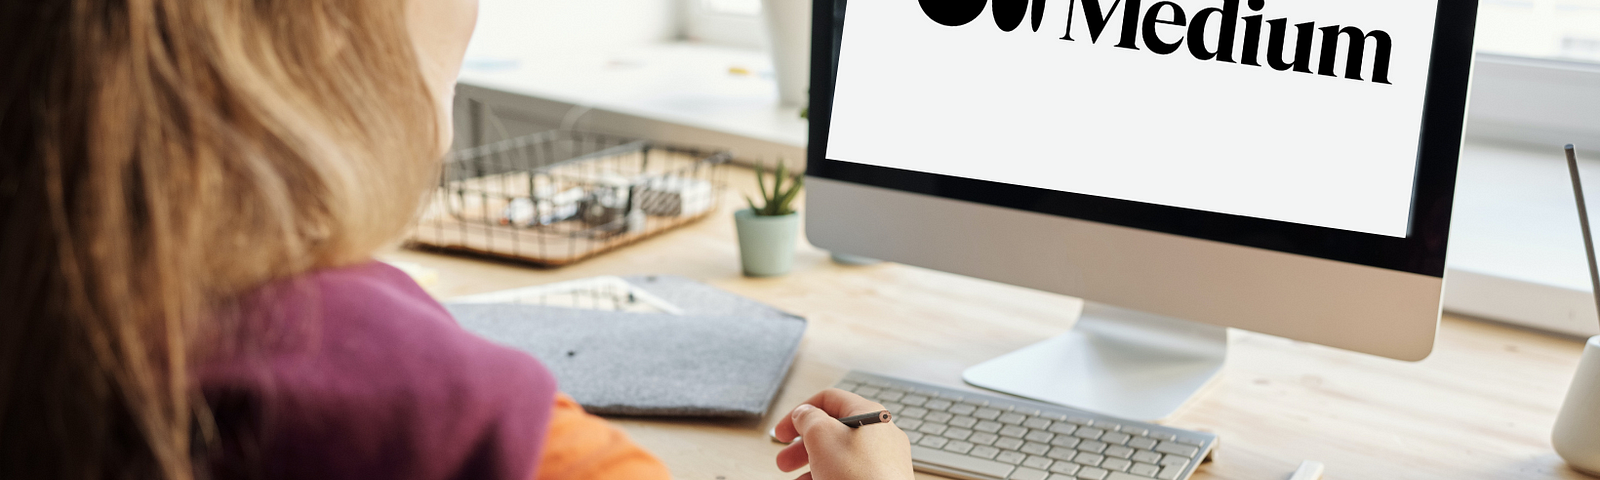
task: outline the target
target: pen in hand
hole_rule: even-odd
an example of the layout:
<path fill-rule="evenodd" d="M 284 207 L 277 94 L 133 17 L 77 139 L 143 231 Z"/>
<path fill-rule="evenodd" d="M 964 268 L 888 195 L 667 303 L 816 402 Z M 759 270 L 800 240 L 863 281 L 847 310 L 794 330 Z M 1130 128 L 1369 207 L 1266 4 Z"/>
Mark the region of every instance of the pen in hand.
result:
<path fill-rule="evenodd" d="M 841 418 L 838 420 L 851 428 L 857 428 L 866 425 L 881 423 L 889 423 L 892 419 L 892 414 L 887 410 L 880 411 Z"/>

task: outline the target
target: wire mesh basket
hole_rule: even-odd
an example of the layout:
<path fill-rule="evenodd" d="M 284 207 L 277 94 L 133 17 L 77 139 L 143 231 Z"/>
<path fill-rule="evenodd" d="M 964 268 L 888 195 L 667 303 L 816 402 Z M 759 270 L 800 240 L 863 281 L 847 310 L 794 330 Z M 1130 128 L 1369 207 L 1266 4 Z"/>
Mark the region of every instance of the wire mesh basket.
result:
<path fill-rule="evenodd" d="M 554 130 L 493 143 L 461 151 L 445 162 L 439 186 L 407 239 L 412 248 L 495 258 L 540 266 L 554 267 L 574 263 L 704 218 L 718 209 L 724 187 L 722 166 L 731 158 L 727 152 L 701 150 L 617 136 L 566 130 Z"/>

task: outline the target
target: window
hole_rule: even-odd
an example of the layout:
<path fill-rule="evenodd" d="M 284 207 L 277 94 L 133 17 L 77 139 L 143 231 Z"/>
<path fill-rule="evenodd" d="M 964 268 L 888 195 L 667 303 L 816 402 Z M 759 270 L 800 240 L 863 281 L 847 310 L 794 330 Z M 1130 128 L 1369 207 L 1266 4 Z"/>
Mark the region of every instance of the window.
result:
<path fill-rule="evenodd" d="M 1480 7 L 1477 44 L 1480 52 L 1519 57 L 1588 62 L 1600 62 L 1600 0 L 1483 0 Z"/>
<path fill-rule="evenodd" d="M 765 28 L 765 22 L 762 16 L 762 0 L 684 0 L 686 26 L 684 30 L 687 40 L 716 44 L 748 48 L 765 48 L 767 42 Z"/>
<path fill-rule="evenodd" d="M 761 0 L 699 0 L 703 10 L 712 14 L 752 16 L 760 15 L 761 10 Z"/>

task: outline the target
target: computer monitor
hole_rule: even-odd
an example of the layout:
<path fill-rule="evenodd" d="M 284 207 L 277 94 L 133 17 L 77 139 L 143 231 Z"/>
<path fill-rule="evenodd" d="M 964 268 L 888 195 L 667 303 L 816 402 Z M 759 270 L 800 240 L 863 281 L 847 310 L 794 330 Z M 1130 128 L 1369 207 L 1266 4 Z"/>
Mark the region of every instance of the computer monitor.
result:
<path fill-rule="evenodd" d="M 1228 326 L 1413 362 L 1429 355 L 1436 337 L 1453 193 L 1471 70 L 1476 0 L 854 0 L 815 0 L 806 235 L 818 247 L 1081 297 L 1088 305 L 1072 332 L 967 369 L 964 380 L 980 387 L 1141 420 L 1165 419 L 1223 368 Z"/>

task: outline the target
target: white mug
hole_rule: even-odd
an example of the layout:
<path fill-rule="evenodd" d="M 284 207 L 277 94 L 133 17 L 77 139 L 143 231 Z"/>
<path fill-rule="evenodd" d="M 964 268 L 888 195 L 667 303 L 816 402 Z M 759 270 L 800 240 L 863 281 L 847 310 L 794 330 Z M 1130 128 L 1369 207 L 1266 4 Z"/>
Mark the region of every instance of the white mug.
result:
<path fill-rule="evenodd" d="M 1600 335 L 1588 340 L 1574 378 L 1554 427 L 1552 442 L 1557 453 L 1574 469 L 1591 475 L 1600 476 Z"/>

